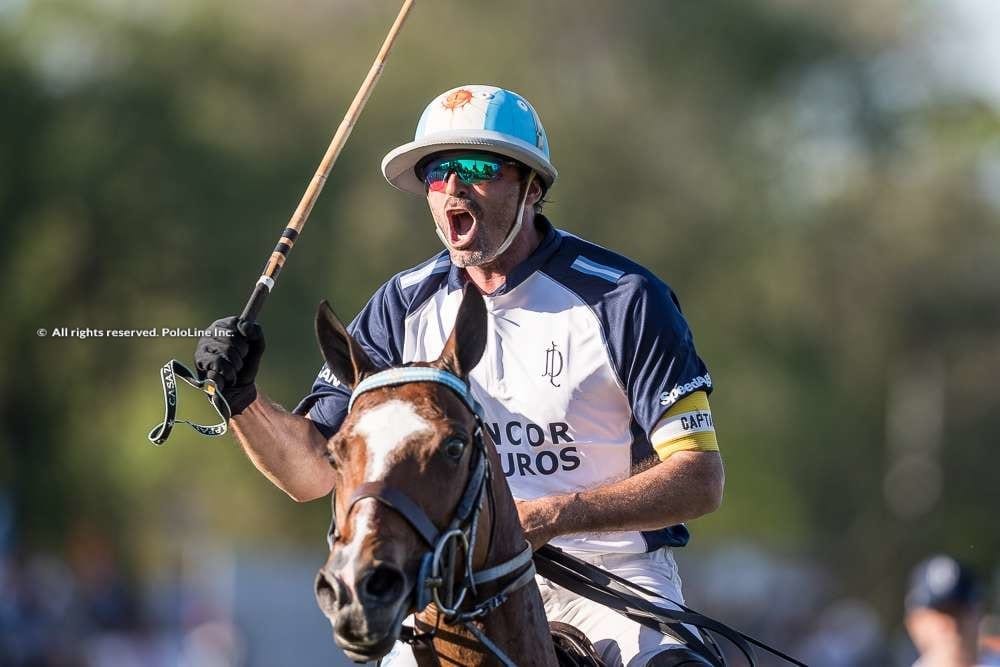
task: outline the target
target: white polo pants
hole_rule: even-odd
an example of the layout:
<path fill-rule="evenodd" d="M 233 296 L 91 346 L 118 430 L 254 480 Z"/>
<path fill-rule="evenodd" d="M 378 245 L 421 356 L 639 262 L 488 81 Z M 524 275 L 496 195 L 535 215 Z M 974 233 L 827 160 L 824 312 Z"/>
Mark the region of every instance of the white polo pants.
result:
<path fill-rule="evenodd" d="M 555 585 L 540 576 L 536 577 L 548 620 L 568 623 L 576 627 L 589 638 L 608 667 L 642 667 L 656 654 L 674 647 L 680 647 L 676 639 L 647 628 L 604 606 Z M 574 553 L 577 557 L 682 604 L 681 582 L 671 548 L 665 547 L 657 551 L 641 554 L 586 554 Z M 414 667 L 416 662 L 408 645 L 399 642 L 381 664 L 390 667 Z M 670 608 L 677 607 L 658 599 L 652 599 L 653 603 Z M 696 636 L 700 636 L 695 628 L 687 626 Z M 518 656 L 509 656 L 516 664 Z"/>

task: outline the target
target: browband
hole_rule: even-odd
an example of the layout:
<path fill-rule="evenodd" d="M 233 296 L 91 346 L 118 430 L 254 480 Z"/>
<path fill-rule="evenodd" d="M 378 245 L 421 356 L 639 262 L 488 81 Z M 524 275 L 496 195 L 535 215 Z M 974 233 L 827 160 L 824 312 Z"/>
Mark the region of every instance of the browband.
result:
<path fill-rule="evenodd" d="M 481 415 L 482 411 L 478 402 L 474 397 L 467 383 L 451 372 L 435 368 L 411 366 L 381 371 L 362 380 L 353 390 L 348 406 L 348 412 L 352 408 L 355 401 L 362 394 L 375 389 L 414 382 L 432 382 L 445 385 L 455 392 L 475 415 Z"/>

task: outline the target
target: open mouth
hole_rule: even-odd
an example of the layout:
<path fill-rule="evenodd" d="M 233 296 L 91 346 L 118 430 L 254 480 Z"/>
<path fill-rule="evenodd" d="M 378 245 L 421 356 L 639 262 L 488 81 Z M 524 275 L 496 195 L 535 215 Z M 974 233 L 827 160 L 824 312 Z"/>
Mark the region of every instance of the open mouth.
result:
<path fill-rule="evenodd" d="M 399 604 L 394 617 L 384 628 L 385 634 L 379 634 L 384 631 L 378 631 L 360 636 L 349 630 L 338 631 L 334 625 L 334 638 L 336 643 L 353 662 L 375 662 L 390 652 L 399 636 L 402 623 L 405 616 L 412 612 L 412 605 L 408 603 Z"/>
<path fill-rule="evenodd" d="M 445 214 L 448 220 L 448 237 L 449 243 L 453 248 L 458 249 L 468 247 L 474 240 L 477 229 L 476 220 L 473 214 L 467 208 L 452 208 L 445 211 Z"/>
<path fill-rule="evenodd" d="M 396 640 L 395 636 L 389 636 L 375 643 L 369 644 L 340 644 L 341 648 L 349 659 L 353 662 L 359 663 L 374 662 L 387 655 L 394 645 Z"/>

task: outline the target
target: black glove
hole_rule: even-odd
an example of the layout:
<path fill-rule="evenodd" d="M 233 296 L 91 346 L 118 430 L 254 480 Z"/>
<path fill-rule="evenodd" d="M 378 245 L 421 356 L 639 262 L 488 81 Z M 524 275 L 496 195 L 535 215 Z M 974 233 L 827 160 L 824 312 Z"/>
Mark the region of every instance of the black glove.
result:
<path fill-rule="evenodd" d="M 214 335 L 204 336 L 199 340 L 195 353 L 195 363 L 200 379 L 213 378 L 230 407 L 232 416 L 240 414 L 255 400 L 257 393 L 254 381 L 265 346 L 263 331 L 259 323 L 237 326 L 238 317 L 232 316 L 214 321 L 208 330 Z"/>

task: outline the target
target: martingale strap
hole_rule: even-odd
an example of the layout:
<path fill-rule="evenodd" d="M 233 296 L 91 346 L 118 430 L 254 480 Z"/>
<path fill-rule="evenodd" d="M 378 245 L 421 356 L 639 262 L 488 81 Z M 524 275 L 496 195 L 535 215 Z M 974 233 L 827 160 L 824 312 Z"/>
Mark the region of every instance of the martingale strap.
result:
<path fill-rule="evenodd" d="M 473 573 L 473 582 L 477 585 L 494 581 L 513 573 L 531 563 L 533 554 L 529 544 L 523 550 L 511 559 L 493 567 Z M 529 570 L 534 574 L 534 564 Z"/>
<path fill-rule="evenodd" d="M 169 436 L 175 423 L 187 424 L 200 434 L 208 436 L 221 436 L 227 432 L 230 409 L 225 399 L 218 390 L 213 380 L 199 380 L 192 371 L 175 359 L 172 359 L 161 368 L 160 375 L 164 398 L 165 414 L 163 421 L 149 432 L 148 437 L 151 443 L 158 446 L 163 444 Z M 177 377 L 189 385 L 203 392 L 220 419 L 220 423 L 210 426 L 176 418 L 178 404 Z"/>

